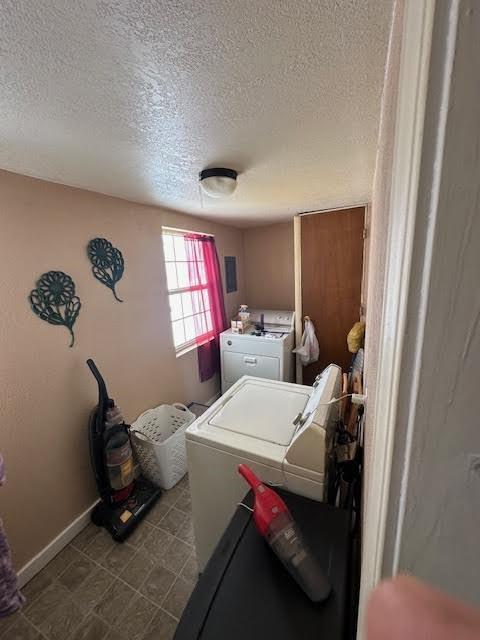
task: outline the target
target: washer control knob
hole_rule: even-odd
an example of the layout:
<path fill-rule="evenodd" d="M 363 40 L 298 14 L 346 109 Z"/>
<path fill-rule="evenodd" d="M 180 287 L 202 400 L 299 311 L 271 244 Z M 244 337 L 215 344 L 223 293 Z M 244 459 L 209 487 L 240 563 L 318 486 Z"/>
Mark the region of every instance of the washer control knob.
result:
<path fill-rule="evenodd" d="M 228 340 L 227 343 L 228 346 L 231 346 L 232 345 L 232 341 L 230 340 Z"/>

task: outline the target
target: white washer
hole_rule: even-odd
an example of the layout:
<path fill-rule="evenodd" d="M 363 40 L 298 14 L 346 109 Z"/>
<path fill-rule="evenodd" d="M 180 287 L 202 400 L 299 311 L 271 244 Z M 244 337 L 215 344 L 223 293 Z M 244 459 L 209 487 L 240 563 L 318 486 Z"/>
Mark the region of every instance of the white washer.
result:
<path fill-rule="evenodd" d="M 235 333 L 230 329 L 222 332 L 220 337 L 221 359 L 221 375 L 222 393 L 226 392 L 232 385 L 244 375 L 248 375 L 275 380 L 293 381 L 293 360 L 292 351 L 294 347 L 294 311 L 256 309 L 250 311 L 250 319 L 252 323 L 252 330 L 244 334 Z M 262 335 L 255 335 L 254 328 L 255 324 L 263 325 Z"/>
<path fill-rule="evenodd" d="M 319 501 L 323 501 L 329 455 L 338 411 L 338 404 L 324 404 L 341 394 L 341 368 L 330 364 L 318 377 L 313 387 L 246 376 L 241 379 L 186 430 L 186 442 L 197 556 L 200 568 L 204 568 L 238 504 L 248 488 L 236 469 L 241 462 L 248 464 L 262 480 Z"/>

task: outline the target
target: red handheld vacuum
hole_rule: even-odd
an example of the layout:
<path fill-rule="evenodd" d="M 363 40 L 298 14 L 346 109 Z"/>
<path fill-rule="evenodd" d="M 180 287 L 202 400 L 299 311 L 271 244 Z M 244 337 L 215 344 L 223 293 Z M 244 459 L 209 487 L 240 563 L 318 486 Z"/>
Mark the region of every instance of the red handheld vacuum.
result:
<path fill-rule="evenodd" d="M 238 470 L 253 490 L 255 499 L 253 514 L 253 518 L 258 531 L 266 540 L 269 545 L 291 575 L 307 595 L 314 602 L 321 602 L 327 599 L 331 591 L 331 586 L 323 571 L 309 550 L 285 503 L 275 491 L 263 484 L 248 466 L 240 464 Z"/>

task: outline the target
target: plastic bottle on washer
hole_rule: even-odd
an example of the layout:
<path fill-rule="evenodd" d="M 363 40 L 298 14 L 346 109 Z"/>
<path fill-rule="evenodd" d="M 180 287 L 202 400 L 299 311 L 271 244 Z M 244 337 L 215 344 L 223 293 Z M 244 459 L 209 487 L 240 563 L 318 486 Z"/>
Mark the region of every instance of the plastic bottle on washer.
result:
<path fill-rule="evenodd" d="M 250 313 L 248 311 L 248 305 L 242 304 L 241 304 L 239 309 L 238 316 L 241 321 L 248 321 L 250 317 Z"/>

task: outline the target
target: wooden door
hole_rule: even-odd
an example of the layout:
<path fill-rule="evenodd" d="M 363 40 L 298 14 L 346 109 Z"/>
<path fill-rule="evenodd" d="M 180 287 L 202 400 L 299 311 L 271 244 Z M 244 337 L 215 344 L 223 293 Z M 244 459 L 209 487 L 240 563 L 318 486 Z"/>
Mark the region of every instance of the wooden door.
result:
<path fill-rule="evenodd" d="M 319 361 L 303 368 L 303 384 L 311 385 L 317 374 L 331 363 L 338 364 L 344 371 L 348 371 L 352 357 L 347 348 L 346 337 L 354 322 L 359 320 L 361 301 L 365 206 L 301 216 L 301 280 L 302 316 L 308 315 L 314 323 L 320 350 Z"/>

